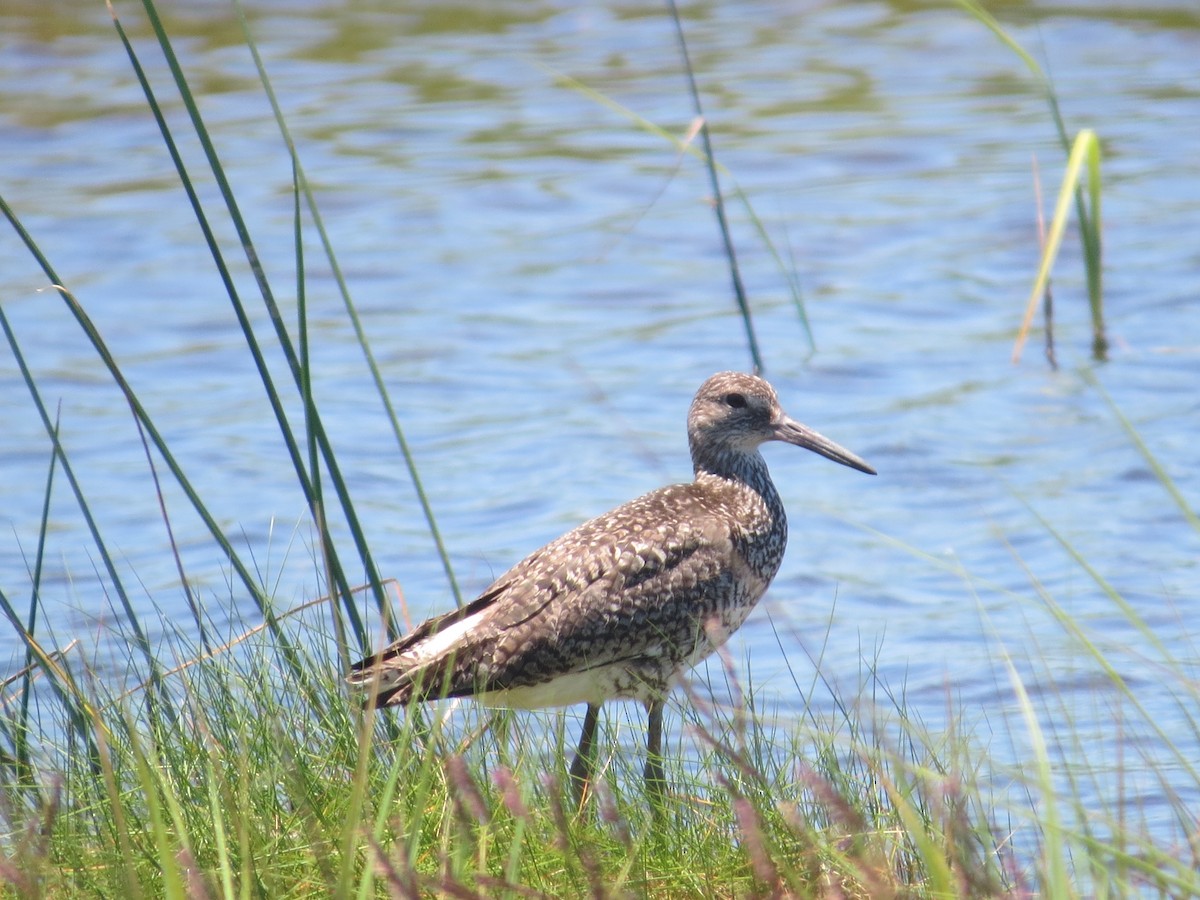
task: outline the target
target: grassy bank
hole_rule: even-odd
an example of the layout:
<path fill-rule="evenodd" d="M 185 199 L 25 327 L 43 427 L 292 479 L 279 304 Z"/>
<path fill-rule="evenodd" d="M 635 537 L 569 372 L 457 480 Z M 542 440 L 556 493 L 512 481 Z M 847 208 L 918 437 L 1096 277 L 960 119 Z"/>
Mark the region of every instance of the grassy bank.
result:
<path fill-rule="evenodd" d="M 957 746 L 916 733 L 896 709 L 890 727 L 863 723 L 856 708 L 789 724 L 758 714 L 746 696 L 717 706 L 703 700 L 675 719 L 668 772 L 673 794 L 657 822 L 641 786 L 637 742 L 639 711 L 609 710 L 601 761 L 603 780 L 592 803 L 581 813 L 564 798 L 565 755 L 578 725 L 573 714 L 504 716 L 471 707 L 403 717 L 366 716 L 346 700 L 334 662 L 318 650 L 300 652 L 311 678 L 296 686 L 269 637 L 261 631 L 230 648 L 123 694 L 87 677 L 73 653 L 45 668 L 63 673 L 56 687 L 36 678 L 34 713 L 24 734 L 17 731 L 18 696 L 5 698 L 5 879 L 24 896 L 415 896 L 428 892 L 454 896 L 735 896 L 810 893 L 882 896 L 898 893 L 991 895 L 1005 885 L 1003 835 L 992 833 L 974 783 L 965 783 Z M 310 614 L 282 622 L 297 647 L 324 644 L 324 618 Z M 18 748 L 27 738 L 36 750 L 17 765 Z M 197 651 L 177 636 L 178 652 Z"/>
<path fill-rule="evenodd" d="M 1187 749 L 1171 741 L 1116 674 L 1119 661 L 1096 654 L 1097 703 L 1123 697 L 1122 730 L 1147 738 L 1146 756 L 1120 777 L 1051 693 L 1032 700 L 1015 679 L 1016 716 L 955 713 L 951 729 L 928 732 L 905 702 L 869 676 L 852 697 L 816 680 L 801 686 L 813 701 L 801 718 L 762 709 L 728 664 L 709 666 L 714 684 L 695 683 L 670 710 L 667 770 L 672 793 L 656 819 L 640 780 L 642 715 L 636 706 L 607 708 L 597 793 L 581 812 L 562 787 L 579 720 L 575 712 L 513 715 L 448 703 L 407 716 L 366 714 L 345 696 L 324 602 L 206 651 L 184 633 L 172 632 L 152 674 L 131 642 L 119 664 L 123 677 L 97 677 L 81 647 L 50 655 L 25 633 L 35 656 L 32 679 L 9 678 L 0 718 L 3 842 L 0 876 L 15 896 L 237 897 L 894 896 L 928 897 L 1193 895 L 1200 890 L 1194 856 L 1195 823 L 1186 797 L 1174 794 L 1179 837 L 1139 817 L 1133 787 L 1148 775 L 1178 785 L 1173 769 L 1194 764 Z M 1162 684 L 1186 710 L 1198 699 L 1182 665 Z M 999 764 L 979 735 L 998 746 L 1010 741 L 1031 748 L 1017 766 Z M 1104 797 L 1102 785 L 1128 783 L 1131 795 Z"/>

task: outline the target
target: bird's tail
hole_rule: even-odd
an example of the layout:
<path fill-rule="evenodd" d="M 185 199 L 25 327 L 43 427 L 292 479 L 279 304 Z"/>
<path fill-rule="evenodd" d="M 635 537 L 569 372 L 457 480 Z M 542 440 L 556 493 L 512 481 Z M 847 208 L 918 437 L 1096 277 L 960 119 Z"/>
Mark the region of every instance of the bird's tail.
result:
<path fill-rule="evenodd" d="M 346 678 L 347 683 L 364 691 L 368 705 L 378 707 L 404 705 L 413 702 L 450 696 L 457 692 L 455 659 L 467 641 L 475 621 L 460 609 L 427 622 L 386 648 L 353 664 Z"/>

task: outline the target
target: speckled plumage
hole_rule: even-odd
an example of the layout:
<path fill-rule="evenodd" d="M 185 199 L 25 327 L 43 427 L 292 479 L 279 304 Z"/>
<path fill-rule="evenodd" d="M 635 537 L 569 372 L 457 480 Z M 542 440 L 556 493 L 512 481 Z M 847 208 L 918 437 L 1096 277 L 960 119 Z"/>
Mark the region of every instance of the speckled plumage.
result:
<path fill-rule="evenodd" d="M 384 650 L 354 665 L 347 680 L 369 690 L 379 706 L 443 697 L 473 696 L 505 706 L 536 707 L 587 702 L 593 729 L 595 709 L 606 699 L 627 698 L 642 700 L 653 710 L 683 673 L 710 653 L 738 628 L 768 587 L 782 560 L 788 535 L 784 508 L 757 447 L 768 439 L 801 445 L 844 464 L 873 474 L 867 463 L 783 415 L 771 385 L 756 376 L 727 372 L 712 376 L 699 389 L 689 411 L 687 430 L 696 480 L 655 490 L 581 525 L 522 560 L 465 607 L 429 620 Z"/>

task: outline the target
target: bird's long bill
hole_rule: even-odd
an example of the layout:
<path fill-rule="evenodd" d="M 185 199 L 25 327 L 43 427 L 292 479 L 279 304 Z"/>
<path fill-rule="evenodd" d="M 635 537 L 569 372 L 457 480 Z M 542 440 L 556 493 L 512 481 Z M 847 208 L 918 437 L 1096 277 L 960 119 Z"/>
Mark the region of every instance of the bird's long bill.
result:
<path fill-rule="evenodd" d="M 775 426 L 775 438 L 807 449 L 836 462 L 868 474 L 877 474 L 875 470 L 861 458 L 820 434 L 792 419 L 785 417 Z"/>

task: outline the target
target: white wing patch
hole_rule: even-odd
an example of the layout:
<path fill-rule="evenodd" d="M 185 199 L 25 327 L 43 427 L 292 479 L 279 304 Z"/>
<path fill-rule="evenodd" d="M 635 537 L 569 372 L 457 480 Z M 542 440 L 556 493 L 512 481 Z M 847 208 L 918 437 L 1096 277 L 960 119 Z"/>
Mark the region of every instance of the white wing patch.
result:
<path fill-rule="evenodd" d="M 403 657 L 412 660 L 414 666 L 422 666 L 432 662 L 454 649 L 457 644 L 474 630 L 481 626 L 485 611 L 482 611 L 446 627 L 403 653 Z"/>

